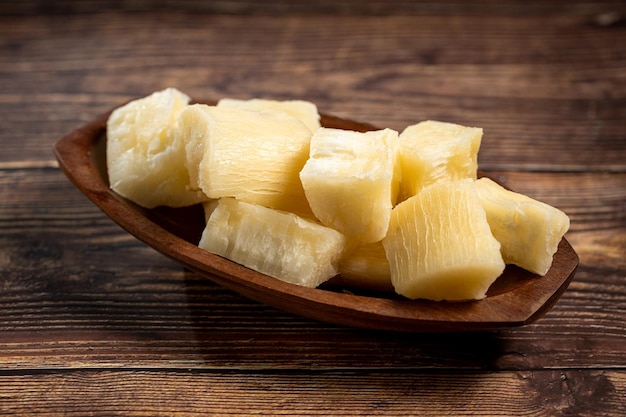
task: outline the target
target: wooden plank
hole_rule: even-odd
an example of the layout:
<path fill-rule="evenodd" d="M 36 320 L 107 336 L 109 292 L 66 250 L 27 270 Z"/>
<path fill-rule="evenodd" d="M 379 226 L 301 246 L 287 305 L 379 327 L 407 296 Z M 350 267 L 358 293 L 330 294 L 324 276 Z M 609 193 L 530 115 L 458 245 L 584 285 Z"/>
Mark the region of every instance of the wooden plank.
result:
<path fill-rule="evenodd" d="M 480 161 L 489 169 L 596 171 L 624 171 L 626 158 L 626 100 L 625 67 L 619 57 L 625 53 L 626 43 L 613 40 L 626 37 L 626 26 L 603 28 L 589 24 L 588 18 L 574 13 L 548 17 L 519 15 L 490 19 L 490 15 L 472 15 L 453 20 L 444 16 L 294 16 L 290 17 L 256 16 L 198 15 L 191 19 L 184 13 L 128 14 L 110 13 L 64 17 L 52 15 L 0 18 L 6 50 L 0 57 L 0 68 L 11 68 L 0 72 L 0 123 L 2 135 L 10 135 L 0 162 L 50 160 L 50 147 L 56 139 L 115 105 L 172 85 L 198 98 L 247 97 L 302 98 L 315 102 L 324 111 L 400 130 L 410 124 L 429 118 L 483 127 L 485 132 Z M 128 33 L 128 42 L 118 38 L 119 33 Z"/>
<path fill-rule="evenodd" d="M 158 10 L 173 10 L 191 13 L 263 14 L 283 15 L 288 14 L 348 14 L 371 15 L 441 14 L 472 14 L 511 15 L 523 13 L 537 15 L 568 13 L 585 14 L 601 14 L 614 9 L 619 9 L 624 5 L 619 0 L 595 2 L 578 2 L 574 5 L 568 1 L 560 0 L 548 2 L 529 2 L 520 0 L 503 2 L 491 1 L 468 1 L 461 3 L 450 1 L 431 2 L 422 1 L 393 0 L 381 2 L 364 2 L 357 0 L 319 0 L 313 3 L 305 0 L 280 0 L 276 1 L 230 0 L 215 2 L 199 2 L 192 0 L 119 0 L 115 1 L 97 0 L 83 0 L 79 2 L 68 0 L 58 0 L 53 3 L 45 0 L 8 0 L 0 4 L 0 14 L 17 15 L 40 14 L 77 14 L 94 13 L 109 10 L 120 10 L 134 12 L 142 12 Z M 612 22 L 606 17 L 599 22 Z"/>
<path fill-rule="evenodd" d="M 176 416 L 209 415 L 370 416 L 379 415 L 464 416 L 485 415 L 496 416 L 531 415 L 622 416 L 626 411 L 626 372 L 618 370 L 547 370 L 489 373 L 480 372 L 398 373 L 308 373 L 199 373 L 181 370 L 175 372 L 114 370 L 110 371 L 67 371 L 41 374 L 19 373 L 0 376 L 0 409 L 4 414 L 27 415 L 75 415 Z"/>
<path fill-rule="evenodd" d="M 555 366 L 609 367 L 622 362 L 626 351 L 626 302 L 624 248 L 625 225 L 626 173 L 580 174 L 497 172 L 497 177 L 516 190 L 530 193 L 564 209 L 590 207 L 572 214 L 573 228 L 568 236 L 582 260 L 579 270 L 566 294 L 546 316 L 534 325 L 497 333 L 444 335 L 411 335 L 348 329 L 304 319 L 248 300 L 198 277 L 141 243 L 115 225 L 73 187 L 57 168 L 0 170 L 0 270 L 0 368 L 5 369 L 51 369 L 99 367 L 225 369 L 247 370 L 286 369 L 451 369 L 538 369 Z M 606 211 L 604 217 L 596 214 L 601 207 Z"/>

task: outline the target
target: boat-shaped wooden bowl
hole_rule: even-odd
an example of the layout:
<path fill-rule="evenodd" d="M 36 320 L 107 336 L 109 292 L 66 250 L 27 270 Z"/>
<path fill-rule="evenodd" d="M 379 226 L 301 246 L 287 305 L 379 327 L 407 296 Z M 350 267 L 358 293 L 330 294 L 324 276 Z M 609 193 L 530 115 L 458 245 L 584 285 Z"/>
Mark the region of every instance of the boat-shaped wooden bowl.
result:
<path fill-rule="evenodd" d="M 167 208 L 145 209 L 119 196 L 109 188 L 106 164 L 106 123 L 110 112 L 63 137 L 55 144 L 54 151 L 61 168 L 74 185 L 114 221 L 134 236 L 160 252 L 210 280 L 250 298 L 295 314 L 334 324 L 382 330 L 416 332 L 450 332 L 495 330 L 528 324 L 540 318 L 556 303 L 571 281 L 578 265 L 578 256 L 566 239 L 561 240 L 550 271 L 543 278 L 513 266 L 507 266 L 503 274 L 492 286 L 484 299 L 478 301 L 456 302 L 438 302 L 423 300 L 409 300 L 393 294 L 360 291 L 350 288 L 326 287 L 311 289 L 284 282 L 257 272 L 196 247 L 205 224 L 203 212 L 199 205 L 180 209 Z M 361 131 L 377 129 L 372 125 L 322 114 L 322 126 Z"/>

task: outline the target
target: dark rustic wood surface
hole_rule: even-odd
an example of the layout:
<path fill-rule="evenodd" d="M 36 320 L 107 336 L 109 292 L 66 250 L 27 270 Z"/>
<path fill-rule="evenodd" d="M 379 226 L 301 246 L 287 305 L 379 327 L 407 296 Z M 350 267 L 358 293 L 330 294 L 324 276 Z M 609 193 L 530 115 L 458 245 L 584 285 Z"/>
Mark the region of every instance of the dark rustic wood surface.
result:
<path fill-rule="evenodd" d="M 331 1 L 223 2 L 66 0 L 51 2 L 29 0 L 0 2 L 0 415 L 8 415 L 374 415 L 509 415 L 621 416 L 626 414 L 626 8 L 623 1 L 385 2 Z M 52 145 L 62 136 L 120 103 L 172 85 L 197 98 L 237 97 L 304 98 L 315 102 L 322 111 L 397 129 L 424 119 L 441 119 L 485 128 L 479 163 L 509 187 L 559 207 L 569 214 L 573 223 L 567 237 L 581 259 L 579 269 L 568 290 L 552 310 L 535 324 L 499 332 L 463 334 L 405 334 L 344 328 L 301 318 L 244 298 L 195 275 L 128 235 L 78 192 L 61 173 L 52 155 Z"/>

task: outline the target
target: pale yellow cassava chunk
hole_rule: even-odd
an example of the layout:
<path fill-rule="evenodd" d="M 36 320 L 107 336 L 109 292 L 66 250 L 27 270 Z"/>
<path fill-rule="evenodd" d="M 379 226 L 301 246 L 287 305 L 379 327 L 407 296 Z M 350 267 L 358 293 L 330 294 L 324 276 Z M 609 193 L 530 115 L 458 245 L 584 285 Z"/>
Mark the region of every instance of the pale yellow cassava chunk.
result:
<path fill-rule="evenodd" d="M 449 181 L 468 178 L 477 179 L 477 155 L 479 150 L 483 132 L 481 128 L 468 127 L 456 124 L 436 121 L 425 121 L 407 127 L 399 136 L 399 155 L 402 172 L 401 199 L 405 199 L 416 194 L 424 187 L 442 181 Z"/>
<path fill-rule="evenodd" d="M 177 207 L 191 205 L 206 199 L 203 193 L 190 187 L 189 175 L 185 165 L 185 147 L 176 134 L 178 114 L 188 105 L 189 97 L 176 89 L 169 88 L 131 102 L 113 111 L 107 122 L 107 142 L 106 157 L 109 180 L 112 190 L 142 206 L 150 208 L 163 205 Z"/>
<path fill-rule="evenodd" d="M 293 214 L 235 200 L 231 198 L 221 198 L 210 216 L 200 242 L 199 247 L 267 275 L 295 284 L 314 288 L 337 274 L 337 265 L 345 245 L 345 237 L 336 231 Z"/>
<path fill-rule="evenodd" d="M 525 195 L 508 190 L 488 178 L 480 178 L 476 183 L 480 198 L 485 209 L 490 227 L 495 237 L 502 245 L 501 250 L 505 262 L 517 265 L 531 272 L 541 275 L 545 275 L 551 267 L 553 257 L 561 240 L 569 228 L 570 222 L 568 216 L 557 208 L 531 198 Z"/>
<path fill-rule="evenodd" d="M 311 133 L 302 122 L 293 117 L 283 113 L 258 112 L 232 108 L 195 104 L 187 107 L 179 117 L 180 132 L 186 145 L 186 165 L 189 171 L 192 185 L 200 189 L 210 198 L 233 197 L 246 202 L 303 214 L 310 212 L 298 174 L 307 160 Z"/>
<path fill-rule="evenodd" d="M 421 298 L 435 300 L 467 300 L 484 298 L 489 287 L 506 268 L 500 252 L 500 245 L 491 232 L 473 179 L 441 182 L 422 189 L 418 194 L 397 205 L 393 210 L 388 233 L 382 243 L 390 263 L 391 279 L 397 293 L 412 299 Z"/>
<path fill-rule="evenodd" d="M 310 157 L 299 175 L 312 211 L 322 224 L 344 233 L 349 239 L 364 243 L 379 241 L 385 236 L 394 199 L 393 192 L 395 148 L 394 144 L 397 140 L 397 132 L 387 129 L 363 133 L 322 127 L 312 137 L 310 147 Z"/>
<path fill-rule="evenodd" d="M 285 100 L 283 101 L 257 98 L 247 100 L 243 100 L 228 98 L 224 98 L 219 101 L 217 107 L 231 107 L 256 111 L 284 112 L 293 116 L 302 121 L 309 129 L 313 134 L 320 126 L 320 116 L 316 105 L 308 101 L 300 100 Z"/>
<path fill-rule="evenodd" d="M 391 281 L 390 265 L 386 257 L 385 251 L 381 241 L 377 242 L 360 245 L 343 256 L 339 264 L 339 275 L 336 280 L 337 284 L 365 289 L 388 292 L 393 292 L 393 287 Z"/>

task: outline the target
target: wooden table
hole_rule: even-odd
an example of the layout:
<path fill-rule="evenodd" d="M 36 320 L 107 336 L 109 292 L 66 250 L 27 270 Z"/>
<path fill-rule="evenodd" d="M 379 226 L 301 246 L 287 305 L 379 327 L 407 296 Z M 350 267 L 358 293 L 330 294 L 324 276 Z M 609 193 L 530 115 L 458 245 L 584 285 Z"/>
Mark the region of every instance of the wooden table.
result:
<path fill-rule="evenodd" d="M 24 1 L 0 3 L 0 415 L 350 415 L 509 415 L 623 416 L 626 412 L 626 10 L 623 1 L 402 2 L 321 1 L 263 2 L 228 0 L 214 4 L 189 1 Z M 407 334 L 345 328 L 306 319 L 251 301 L 192 273 L 124 232 L 71 185 L 54 160 L 51 147 L 60 137 L 119 104 L 172 85 L 197 98 L 300 98 L 315 102 L 321 111 L 400 130 L 419 120 L 435 119 L 482 127 L 485 131 L 479 161 L 480 167 L 514 189 L 563 209 L 573 221 L 567 238 L 580 256 L 580 267 L 568 290 L 552 310 L 535 324 L 496 332 L 460 334 Z"/>

